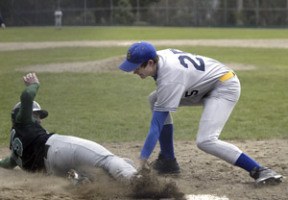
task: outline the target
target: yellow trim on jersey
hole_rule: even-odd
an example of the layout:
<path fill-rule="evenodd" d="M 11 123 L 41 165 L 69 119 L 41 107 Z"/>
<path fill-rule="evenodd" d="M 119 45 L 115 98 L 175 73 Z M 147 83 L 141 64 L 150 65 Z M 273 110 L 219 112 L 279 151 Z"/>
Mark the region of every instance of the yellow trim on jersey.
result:
<path fill-rule="evenodd" d="M 230 71 L 220 77 L 219 80 L 222 82 L 224 82 L 235 76 L 234 72 Z"/>

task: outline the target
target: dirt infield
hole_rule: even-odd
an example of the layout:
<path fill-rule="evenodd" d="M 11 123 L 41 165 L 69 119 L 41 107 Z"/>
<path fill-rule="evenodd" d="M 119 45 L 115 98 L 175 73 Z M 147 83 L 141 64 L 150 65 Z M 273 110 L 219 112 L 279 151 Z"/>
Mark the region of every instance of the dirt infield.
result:
<path fill-rule="evenodd" d="M 157 46 L 169 46 L 169 48 L 172 48 L 180 46 L 206 46 L 229 47 L 257 48 L 288 48 L 288 39 L 227 39 L 200 39 L 194 40 L 148 40 L 152 43 Z M 24 42 L 18 43 L 14 42 L 0 43 L 0 51 L 12 51 L 16 50 L 37 49 L 49 48 L 70 47 L 102 47 L 121 46 L 125 46 L 127 47 L 136 41 L 117 41 L 111 40 L 109 41 L 66 41 L 44 42 Z"/>
<path fill-rule="evenodd" d="M 270 185 L 259 187 L 255 186 L 253 181 L 245 171 L 237 167 L 232 166 L 222 161 L 199 150 L 193 141 L 175 141 L 176 155 L 181 168 L 181 174 L 175 177 L 171 176 L 156 176 L 161 180 L 168 182 L 174 182 L 179 190 L 185 194 L 202 195 L 212 195 L 222 197 L 226 197 L 231 200 L 286 200 L 288 196 L 288 184 L 286 179 L 278 185 Z M 58 200 L 62 199 L 66 200 L 79 199 L 130 199 L 131 193 L 127 188 L 117 184 L 109 177 L 103 174 L 98 177 L 99 182 L 77 188 L 73 187 L 69 181 L 65 179 L 37 174 L 28 174 L 18 169 L 13 171 L 0 169 L 0 199 L 6 200 L 27 199 Z M 288 149 L 287 140 L 271 140 L 267 141 L 232 141 L 232 142 L 255 158 L 261 163 L 276 170 L 285 176 L 288 176 Z M 103 145 L 116 154 L 125 157 L 133 158 L 137 166 L 137 161 L 142 143 L 104 143 Z M 0 148 L 0 157 L 7 155 L 8 149 Z M 151 159 L 155 159 L 159 150 L 158 146 Z M 194 196 L 195 200 L 199 199 L 212 200 L 212 199 Z"/>

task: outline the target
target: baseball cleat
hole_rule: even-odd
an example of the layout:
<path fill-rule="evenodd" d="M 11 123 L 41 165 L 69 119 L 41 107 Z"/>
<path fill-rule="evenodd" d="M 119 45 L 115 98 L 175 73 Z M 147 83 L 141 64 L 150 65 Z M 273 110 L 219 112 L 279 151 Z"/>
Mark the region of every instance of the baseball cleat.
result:
<path fill-rule="evenodd" d="M 160 174 L 179 174 L 180 172 L 180 168 L 176 159 L 177 158 L 172 159 L 168 159 L 164 158 L 160 153 L 158 157 L 154 162 L 151 163 L 151 164 L 153 168 L 154 169 Z"/>
<path fill-rule="evenodd" d="M 255 181 L 257 185 L 262 184 L 276 184 L 282 182 L 282 175 L 277 173 L 278 172 L 273 171 L 273 170 L 266 167 L 258 167 L 260 168 L 255 168 L 250 172 L 250 176 L 255 179 Z"/>
<path fill-rule="evenodd" d="M 76 186 L 79 185 L 91 183 L 90 179 L 89 178 L 78 173 L 76 170 L 72 169 L 68 171 L 67 174 L 68 179 L 72 182 L 72 184 Z"/>
<path fill-rule="evenodd" d="M 280 178 L 275 179 L 277 178 L 271 178 L 263 181 L 257 182 L 256 181 L 256 185 L 276 185 L 282 182 L 282 179 Z"/>

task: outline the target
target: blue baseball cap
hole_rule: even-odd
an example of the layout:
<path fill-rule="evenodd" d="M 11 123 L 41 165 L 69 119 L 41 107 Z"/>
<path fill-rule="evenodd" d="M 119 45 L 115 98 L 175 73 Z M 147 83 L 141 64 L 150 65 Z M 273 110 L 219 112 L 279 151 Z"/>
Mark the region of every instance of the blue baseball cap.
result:
<path fill-rule="evenodd" d="M 140 42 L 139 42 L 132 44 L 128 50 L 127 54 L 126 59 L 118 68 L 124 71 L 129 72 L 133 71 L 141 64 L 148 61 L 149 59 L 153 59 L 157 57 L 156 49 L 153 45 L 147 42 L 142 41 Z"/>

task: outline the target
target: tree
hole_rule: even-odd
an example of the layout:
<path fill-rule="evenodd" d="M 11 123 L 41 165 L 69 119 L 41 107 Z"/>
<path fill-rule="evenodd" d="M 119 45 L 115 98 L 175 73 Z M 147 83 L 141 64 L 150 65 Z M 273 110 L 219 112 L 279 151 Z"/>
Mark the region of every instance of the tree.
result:
<path fill-rule="evenodd" d="M 113 15 L 114 23 L 122 25 L 132 25 L 135 19 L 133 12 L 133 9 L 131 4 L 129 0 L 119 0 L 116 5 L 115 10 Z"/>

